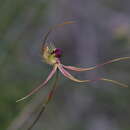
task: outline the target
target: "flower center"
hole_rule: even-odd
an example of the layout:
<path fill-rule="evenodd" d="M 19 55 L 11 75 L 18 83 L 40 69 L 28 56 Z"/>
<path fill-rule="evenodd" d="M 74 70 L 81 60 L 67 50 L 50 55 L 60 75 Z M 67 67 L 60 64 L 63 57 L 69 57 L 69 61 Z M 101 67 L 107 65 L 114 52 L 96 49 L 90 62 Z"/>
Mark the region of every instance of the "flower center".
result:
<path fill-rule="evenodd" d="M 53 50 L 52 54 L 54 54 L 56 58 L 60 58 L 62 54 L 62 52 L 60 48 L 55 48 L 57 49 Z"/>
<path fill-rule="evenodd" d="M 49 48 L 47 45 L 44 49 L 43 53 L 43 57 L 46 63 L 51 64 L 49 65 L 53 65 L 56 64 L 58 60 L 61 56 L 62 52 L 60 48 Z"/>

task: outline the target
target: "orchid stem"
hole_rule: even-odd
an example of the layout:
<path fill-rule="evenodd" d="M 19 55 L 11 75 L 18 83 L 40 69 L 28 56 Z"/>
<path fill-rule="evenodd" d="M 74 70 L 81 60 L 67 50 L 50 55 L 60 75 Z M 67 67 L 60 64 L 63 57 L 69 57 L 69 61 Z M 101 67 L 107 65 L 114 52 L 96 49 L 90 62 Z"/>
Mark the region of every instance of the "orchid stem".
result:
<path fill-rule="evenodd" d="M 49 93 L 47 98 L 45 102 L 42 106 L 41 109 L 36 118 L 31 125 L 27 130 L 32 130 L 32 129 L 37 122 L 38 121 L 45 110 L 48 104 L 51 100 L 55 91 L 57 87 L 58 77 L 59 77 L 58 74 L 59 74 L 58 71 L 58 69 L 56 73 L 56 78 L 51 90 Z"/>

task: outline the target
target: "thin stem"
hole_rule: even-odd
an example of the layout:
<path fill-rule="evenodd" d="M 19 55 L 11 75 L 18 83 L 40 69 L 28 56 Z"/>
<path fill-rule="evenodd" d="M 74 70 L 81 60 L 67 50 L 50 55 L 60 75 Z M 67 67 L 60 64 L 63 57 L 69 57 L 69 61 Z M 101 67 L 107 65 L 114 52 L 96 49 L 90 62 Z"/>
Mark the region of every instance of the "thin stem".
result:
<path fill-rule="evenodd" d="M 57 87 L 58 77 L 59 77 L 58 74 L 59 74 L 58 71 L 58 69 L 56 73 L 56 78 L 51 90 L 49 93 L 45 102 L 42 106 L 41 109 L 36 118 L 31 125 L 27 130 L 32 130 L 32 129 L 37 122 L 40 118 L 46 107 L 51 100 L 55 91 Z"/>

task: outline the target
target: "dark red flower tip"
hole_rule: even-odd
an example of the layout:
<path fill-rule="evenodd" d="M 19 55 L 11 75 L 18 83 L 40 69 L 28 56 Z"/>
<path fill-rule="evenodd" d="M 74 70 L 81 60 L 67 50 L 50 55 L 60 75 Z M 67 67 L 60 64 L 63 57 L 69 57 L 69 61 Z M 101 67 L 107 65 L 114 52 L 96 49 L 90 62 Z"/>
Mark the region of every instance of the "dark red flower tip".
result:
<path fill-rule="evenodd" d="M 62 52 L 60 48 L 56 48 L 54 52 L 57 58 L 60 58 L 62 54 Z"/>

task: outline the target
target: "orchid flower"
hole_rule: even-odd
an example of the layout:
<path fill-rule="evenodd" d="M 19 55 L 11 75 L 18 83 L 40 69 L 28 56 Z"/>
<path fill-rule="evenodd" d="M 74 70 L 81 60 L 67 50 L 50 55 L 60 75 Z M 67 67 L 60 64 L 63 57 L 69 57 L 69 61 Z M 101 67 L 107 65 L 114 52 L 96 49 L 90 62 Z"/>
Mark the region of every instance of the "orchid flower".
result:
<path fill-rule="evenodd" d="M 50 29 L 46 34 L 43 41 L 42 48 L 42 56 L 45 62 L 53 67 L 53 68 L 46 80 L 41 84 L 30 92 L 29 94 L 22 98 L 16 101 L 17 102 L 21 101 L 31 96 L 35 93 L 37 92 L 47 84 L 49 80 L 53 77 L 57 70 L 61 70 L 59 71 L 67 78 L 75 82 L 81 83 L 84 82 L 88 83 L 89 82 L 93 82 L 99 80 L 100 80 L 113 83 L 114 84 L 118 85 L 122 87 L 128 87 L 127 85 L 122 83 L 118 81 L 113 80 L 105 78 L 99 78 L 92 80 L 81 80 L 76 78 L 70 74 L 67 70 L 75 71 L 77 72 L 88 71 L 96 69 L 105 65 L 108 64 L 119 61 L 130 59 L 130 57 L 122 57 L 110 60 L 104 63 L 96 65 L 91 67 L 83 68 L 71 66 L 64 65 L 62 64 L 60 59 L 62 55 L 62 52 L 60 48 L 55 48 L 54 45 L 48 44 L 46 43 L 48 42 L 46 42 L 49 35 L 55 28 L 60 27 L 61 27 L 66 24 L 71 24 L 76 23 L 72 21 L 68 21 L 66 22 L 65 22 L 61 24 L 59 24 Z"/>
<path fill-rule="evenodd" d="M 16 101 L 17 102 L 24 100 L 36 93 L 43 88 L 54 75 L 60 71 L 62 75 L 71 80 L 78 83 L 87 83 L 97 81 L 103 81 L 110 82 L 119 86 L 124 87 L 128 87 L 127 85 L 118 81 L 116 81 L 111 79 L 103 78 L 105 77 L 98 78 L 91 80 L 82 80 L 78 79 L 71 74 L 68 70 L 73 71 L 80 72 L 84 71 L 88 71 L 96 69 L 105 65 L 108 64 L 115 62 L 126 60 L 130 59 L 130 57 L 122 57 L 110 60 L 104 63 L 96 65 L 91 67 L 83 68 L 67 65 L 63 65 L 61 62 L 62 50 L 60 48 L 56 48 L 54 45 L 46 43 L 49 35 L 52 31 L 58 27 L 61 27 L 67 24 L 71 24 L 76 23 L 72 21 L 68 21 L 61 24 L 59 24 L 51 28 L 50 29 L 46 34 L 43 40 L 42 49 L 41 49 L 43 60 L 48 64 L 52 66 L 52 70 L 46 79 L 46 80 L 24 97 Z M 56 81 L 53 86 L 50 92 L 49 93 L 45 103 L 44 102 L 43 107 L 37 118 L 28 130 L 32 130 L 31 129 L 38 119 L 39 119 L 40 115 L 44 110 L 46 106 L 52 98 L 53 95 L 56 89 L 56 83 L 58 79 L 57 77 L 56 80 Z"/>

